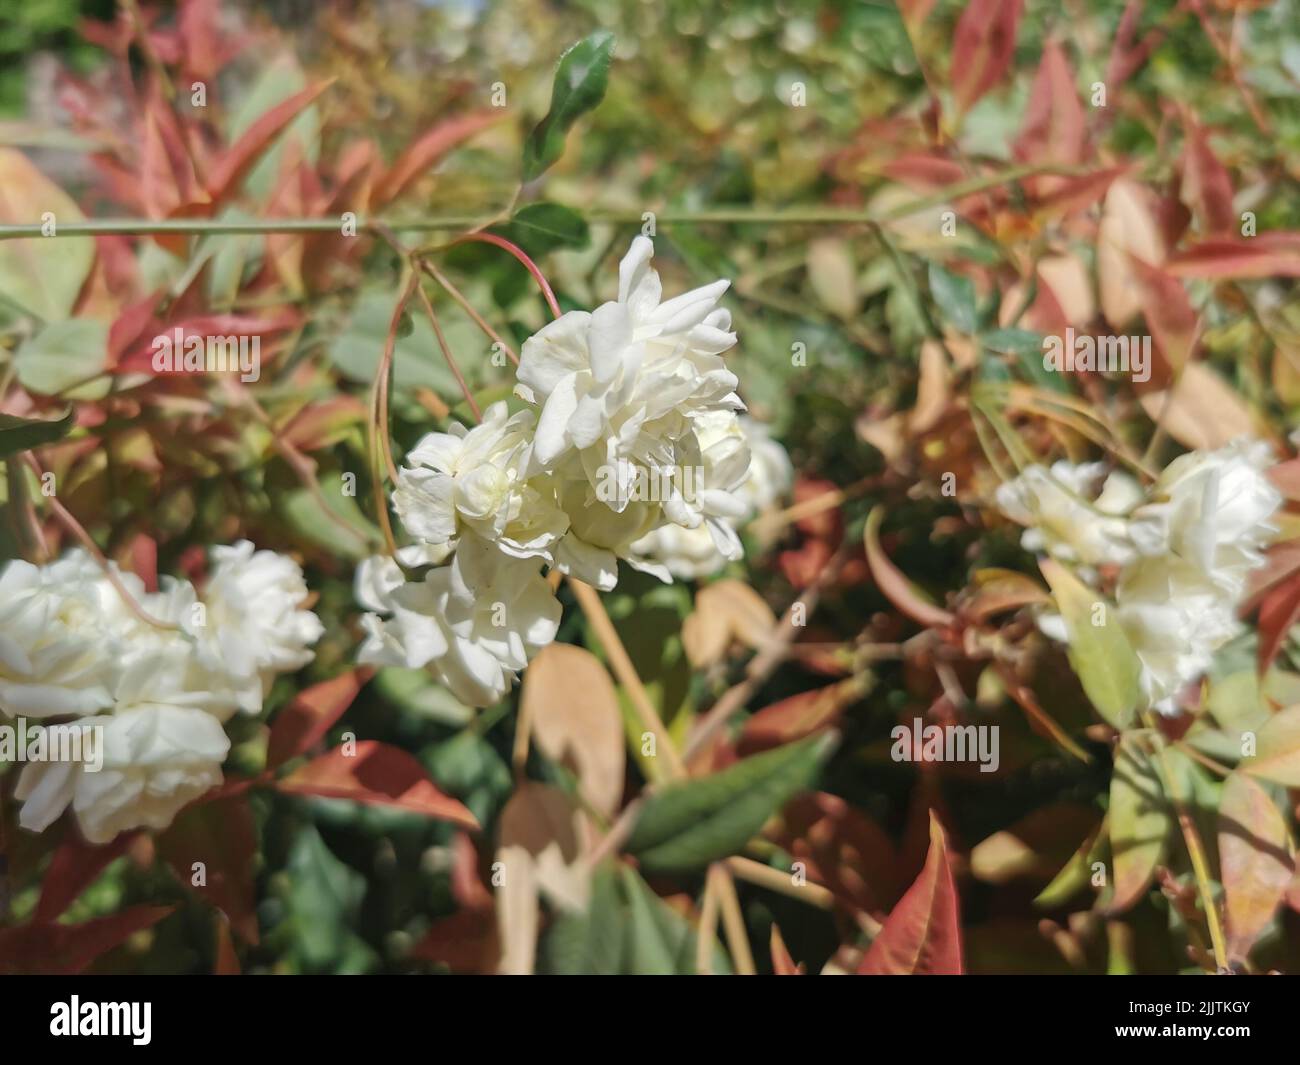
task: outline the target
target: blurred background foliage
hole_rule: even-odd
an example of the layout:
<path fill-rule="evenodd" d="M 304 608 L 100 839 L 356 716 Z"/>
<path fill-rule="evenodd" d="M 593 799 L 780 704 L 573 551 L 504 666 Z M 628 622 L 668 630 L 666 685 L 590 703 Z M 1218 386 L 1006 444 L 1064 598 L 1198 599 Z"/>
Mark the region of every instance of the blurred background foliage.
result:
<path fill-rule="evenodd" d="M 532 194 L 572 209 L 583 225 L 563 240 L 519 241 L 541 261 L 564 306 L 590 306 L 612 295 L 617 261 L 645 210 L 658 212 L 657 258 L 677 289 L 726 276 L 740 344 L 731 357 L 745 400 L 789 448 L 805 499 L 834 486 L 866 485 L 840 509 L 781 528 L 772 543 L 750 535 L 746 560 L 730 567 L 780 613 L 840 544 L 860 545 L 870 503 L 886 498 L 891 559 L 940 603 L 979 567 L 1031 570 L 1010 526 L 977 510 L 996 484 L 965 419 L 945 421 L 907 442 L 872 429 L 919 404 L 926 337 L 989 332 L 999 324 L 999 263 L 1071 240 L 1071 223 L 1017 212 L 1017 187 L 995 230 L 963 226 L 956 240 L 936 241 L 928 212 L 874 230 L 785 220 L 780 212 L 825 206 L 887 210 L 924 194 L 896 166 L 934 143 L 927 82 L 944 97 L 959 3 L 939 0 L 913 39 L 894 4 L 750 0 L 714 5 L 687 0 L 311 3 L 223 3 L 221 21 L 252 41 L 222 72 L 219 98 L 232 133 L 309 82 L 332 77 L 334 86 L 294 127 L 306 157 L 336 160 L 357 138 L 373 138 L 388 160 L 446 112 L 488 107 L 495 85 L 505 86 L 507 117 L 416 183 L 394 215 L 490 216 L 511 206 L 519 186 L 518 145 L 548 105 L 555 59 L 571 43 L 602 27 L 619 41 L 606 95 Z M 260 791 L 254 796 L 256 912 L 262 939 L 243 953 L 246 972 L 438 972 L 416 949 L 439 922 L 461 913 L 459 968 L 475 968 L 483 933 L 452 882 L 458 842 L 453 828 L 416 815 Z M 971 846 L 1039 811 L 1067 811 L 1052 827 L 1060 867 L 1105 803 L 1110 766 L 1104 744 L 1084 741 L 1096 758 L 1084 765 L 1035 731 L 1005 692 L 974 671 L 960 678 L 988 722 L 1002 725 L 1002 773 L 924 773 L 889 759 L 889 729 L 931 703 L 933 679 L 883 661 L 837 721 L 844 737 L 819 782 L 885 831 L 900 891 L 922 867 L 928 808 L 939 808 L 956 838 Z M 1142 4 L 1141 26 L 1166 28 L 1148 59 L 1113 96 L 1090 163 L 1128 162 L 1143 182 L 1175 182 L 1181 142 L 1169 125 L 1183 108 L 1214 131 L 1216 150 L 1258 212 L 1260 229 L 1300 229 L 1300 8 L 1295 0 L 1242 7 L 1250 44 L 1245 77 L 1273 123 L 1268 135 L 1243 118 L 1242 97 L 1196 19 L 1177 16 L 1178 0 Z M 261 543 L 304 550 L 327 634 L 303 682 L 327 680 L 353 659 L 357 634 L 348 563 L 376 533 L 368 517 L 349 513 L 362 545 L 323 521 L 286 467 L 224 456 L 193 456 L 193 470 L 237 474 L 162 494 L 120 486 L 108 505 L 181 532 L 159 567 L 177 566 L 185 546 L 238 525 Z M 491 828 L 515 786 L 510 765 L 517 697 L 476 715 L 420 673 L 382 670 L 335 729 L 412 750 L 436 782 Z M 81 204 L 90 182 L 71 129 L 58 120 L 50 59 L 101 85 L 103 53 L 77 32 L 82 20 L 108 18 L 112 3 L 0 0 L 0 142 L 22 147 Z M 1031 902 L 1051 873 L 962 882 L 968 963 L 974 971 L 1179 970 L 1179 908 L 1155 894 L 1130 915 L 1123 947 L 1081 934 L 1079 953 L 1063 953 Z M 1045 41 L 1065 41 L 1081 95 L 1102 78 L 1126 5 L 1120 0 L 1028 0 L 1007 79 L 937 138 L 971 175 L 1010 167 Z M 739 674 L 734 661 L 693 671 L 679 636 L 693 594 L 626 572 L 607 608 L 675 733 Z M 318 359 L 353 395 L 364 396 L 383 345 L 397 276 L 394 256 L 378 243 L 346 284 L 306 294 L 311 319 L 294 340 L 288 365 Z M 521 341 L 546 320 L 526 273 L 489 247 L 454 250 L 446 263 L 469 300 Z M 808 639 L 897 641 L 908 626 L 866 576 L 859 546 L 821 605 Z M 423 390 L 456 407 L 456 390 L 421 319 L 398 346 L 394 416 L 402 447 L 444 420 Z M 207 913 L 190 904 L 98 963 L 106 970 L 210 971 L 215 956 Z M 831 915 L 759 888 L 745 887 L 745 917 L 757 945 L 776 919 L 792 954 L 817 972 L 843 939 Z M 1206 344 L 1232 381 L 1284 425 L 1295 424 L 1300 388 L 1279 392 L 1262 359 L 1238 356 L 1237 308 L 1211 306 Z M 68 913 L 80 921 L 135 903 L 182 899 L 180 887 L 137 852 L 116 858 Z M 211 307 L 236 311 L 263 250 L 255 240 L 214 237 Z M 490 398 L 509 380 L 468 318 L 447 307 L 446 331 L 473 388 Z M 1071 732 L 1091 719 L 1075 678 L 1060 656 L 1044 658 L 1037 689 Z M 1037 333 L 1025 345 L 975 345 L 973 377 L 1036 383 Z M 760 708 L 824 684 L 841 670 L 812 660 L 782 665 L 750 704 Z M 365 454 L 360 428 L 340 422 L 318 455 L 325 484 Z M 228 768 L 256 772 L 265 756 L 265 725 L 249 721 Z M 152 244 L 141 250 L 141 270 L 166 282 L 184 266 Z M 599 648 L 567 593 L 562 640 Z M 528 775 L 568 788 L 566 771 L 533 752 Z M 965 497 L 945 499 L 936 488 L 937 470 L 958 470 Z M 26 883 L 13 898 L 15 917 L 33 912 L 40 882 Z M 690 221 L 690 214 L 731 208 L 748 221 Z M 284 678 L 267 705 L 272 717 L 297 687 Z M 651 769 L 631 759 L 629 794 Z M 271 195 L 275 162 L 251 182 Z M 795 83 L 807 86 L 807 106 L 789 105 Z M 772 842 L 772 867 L 788 867 L 789 854 Z M 1300 331 L 1292 295 L 1278 297 Z"/>

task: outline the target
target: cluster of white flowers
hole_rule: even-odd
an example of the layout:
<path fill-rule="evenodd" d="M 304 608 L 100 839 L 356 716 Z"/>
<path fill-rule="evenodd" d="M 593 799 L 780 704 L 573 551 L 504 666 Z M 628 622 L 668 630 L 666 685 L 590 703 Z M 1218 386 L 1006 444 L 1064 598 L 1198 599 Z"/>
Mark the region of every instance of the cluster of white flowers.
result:
<path fill-rule="evenodd" d="M 102 736 L 102 764 L 97 771 L 83 762 L 32 762 L 23 768 L 14 795 L 23 802 L 19 824 L 34 831 L 44 831 L 70 804 L 87 840 L 101 844 L 127 828 L 165 828 L 184 805 L 223 781 L 221 767 L 231 746 L 222 724 L 237 712 L 258 713 L 274 676 L 307 665 L 323 628 L 316 615 L 300 608 L 308 594 L 301 570 L 293 560 L 245 542 L 212 550 L 212 569 L 202 597 L 189 581 L 163 577 L 158 592 L 148 594 L 138 576 L 115 569 L 115 576 L 148 615 L 167 626 L 154 625 L 130 609 L 97 562 L 78 549 L 43 567 L 12 560 L 0 575 L 0 713 L 67 723 Z"/>
<path fill-rule="evenodd" d="M 722 532 L 729 546 L 736 526 L 770 507 L 789 492 L 793 482 L 793 468 L 785 448 L 771 436 L 766 426 L 744 415 L 730 420 L 727 416 L 707 415 L 700 419 L 697 432 L 704 450 L 706 483 L 717 483 L 723 478 L 709 474 L 729 453 L 736 454 L 746 445 L 750 454 L 749 466 L 731 497 L 739 507 Z M 705 525 L 692 528 L 666 523 L 632 543 L 629 550 L 636 564 L 657 573 L 665 569 L 672 577 L 688 580 L 710 576 L 720 571 L 735 554 L 718 546 L 717 536 Z"/>
<path fill-rule="evenodd" d="M 389 557 L 369 558 L 358 570 L 356 586 L 367 637 L 359 653 L 362 662 L 430 669 L 467 705 L 488 706 L 506 694 L 529 659 L 556 636 L 561 608 L 541 570 L 545 565 L 606 591 L 616 585 L 619 558 L 664 580 L 708 571 L 677 565 L 673 550 L 656 550 L 655 537 L 687 536 L 708 539 L 711 560 L 741 557 L 736 525 L 789 481 L 788 460 L 764 440 L 762 481 L 750 477 L 751 438 L 736 413 L 744 409 L 722 355 L 736 343 L 728 312 L 716 305 L 729 283 L 722 280 L 663 302 L 650 239 L 637 237 L 620 265 L 618 298 L 590 311 L 569 311 L 523 344 L 515 392 L 528 406 L 512 414 L 504 402 L 489 406 L 478 426 L 428 434 L 407 454 L 391 499 L 404 527 L 418 542 Z M 434 565 L 418 580 L 406 571 Z"/>
<path fill-rule="evenodd" d="M 1243 439 L 1216 451 L 1188 453 L 1173 461 L 1146 492 L 1128 475 L 1113 472 L 1103 482 L 1100 464 L 1032 466 L 998 490 L 998 505 L 1012 519 L 1027 526 L 1022 545 L 1074 564 L 1083 579 L 1096 580 L 1098 566 L 1117 567 L 1115 594 L 1118 619 L 1142 666 L 1141 684 L 1149 706 L 1163 713 L 1174 713 L 1179 690 L 1205 673 L 1216 651 L 1241 630 L 1236 611 L 1243 598 L 1249 573 L 1263 564 L 1263 550 L 1276 530 L 1269 523 L 1282 498 L 1264 473 L 1274 460 L 1268 444 Z M 1048 634 L 1065 641 L 1065 628 L 1059 616 L 1045 616 L 1040 623 Z"/>

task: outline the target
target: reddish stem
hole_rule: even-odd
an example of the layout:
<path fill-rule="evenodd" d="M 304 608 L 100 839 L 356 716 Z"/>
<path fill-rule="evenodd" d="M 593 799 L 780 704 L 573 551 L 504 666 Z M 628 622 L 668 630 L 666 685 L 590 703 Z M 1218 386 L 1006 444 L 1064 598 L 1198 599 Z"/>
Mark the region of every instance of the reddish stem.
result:
<path fill-rule="evenodd" d="M 540 289 L 554 317 L 559 318 L 562 314 L 552 289 L 537 265 L 522 249 L 512 242 L 498 235 L 486 232 L 476 232 L 464 236 L 453 242 L 453 245 L 468 242 L 481 242 L 495 245 L 507 251 L 528 270 Z"/>

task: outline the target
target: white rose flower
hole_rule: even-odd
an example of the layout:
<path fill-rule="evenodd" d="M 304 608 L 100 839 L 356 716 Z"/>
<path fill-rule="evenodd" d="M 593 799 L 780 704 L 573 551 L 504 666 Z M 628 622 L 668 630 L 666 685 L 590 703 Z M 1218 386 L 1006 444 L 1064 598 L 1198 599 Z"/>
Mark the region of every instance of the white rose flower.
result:
<path fill-rule="evenodd" d="M 392 592 L 407 580 L 402 568 L 412 569 L 430 565 L 439 565 L 449 557 L 451 552 L 447 547 L 418 543 L 397 550 L 396 558 L 383 555 L 370 556 L 359 563 L 354 579 L 354 595 L 358 602 L 369 611 L 382 612 L 388 609 L 388 603 Z"/>
<path fill-rule="evenodd" d="M 51 565 L 38 567 L 21 560 L 11 561 L 0 575 L 0 710 L 13 716 L 46 717 L 89 714 L 111 706 L 119 670 L 119 636 L 105 620 L 103 605 L 108 596 L 118 596 L 94 561 L 78 551 Z"/>
<path fill-rule="evenodd" d="M 1239 440 L 1213 452 L 1192 452 L 1175 459 L 1159 478 L 1152 491 L 1153 500 L 1133 513 L 1132 536 L 1140 551 L 1147 556 L 1173 555 L 1196 567 L 1227 594 L 1235 598 L 1241 595 L 1248 573 L 1264 564 L 1263 550 L 1277 529 L 1268 522 L 1281 502 L 1281 495 L 1264 474 L 1273 459 L 1269 445 L 1261 441 Z"/>
<path fill-rule="evenodd" d="M 1236 603 L 1194 566 L 1174 557 L 1140 559 L 1123 570 L 1117 589 L 1117 618 L 1142 665 L 1141 684 L 1149 705 L 1163 714 L 1176 711 L 1175 699 L 1181 689 L 1207 672 L 1215 652 L 1242 630 L 1236 616 Z"/>
<path fill-rule="evenodd" d="M 719 281 L 662 303 L 659 276 L 649 265 L 654 245 L 639 235 L 620 265 L 619 298 L 590 312 L 572 311 L 549 324 L 523 344 L 516 392 L 528 402 L 541 404 L 533 456 L 535 470 L 548 470 L 569 451 L 587 452 L 583 462 L 594 484 L 594 470 L 621 459 L 654 466 L 672 466 L 671 443 L 685 434 L 691 416 L 707 411 L 744 409 L 735 391 L 737 382 L 720 355 L 735 344 L 728 312 L 715 306 L 730 282 Z"/>
<path fill-rule="evenodd" d="M 162 829 L 167 827 L 181 808 L 223 782 L 221 768 L 231 745 L 218 719 L 198 709 L 162 705 L 144 705 L 112 715 L 83 718 L 73 723 L 81 727 L 102 728 L 103 766 L 97 773 L 81 763 L 33 762 L 24 767 L 14 793 L 23 803 L 18 820 L 23 827 L 38 833 L 50 825 L 71 804 L 85 839 L 92 843 L 109 843 L 119 832 L 137 828 Z"/>
<path fill-rule="evenodd" d="M 509 559 L 475 537 L 462 538 L 452 565 L 431 570 L 422 581 L 406 582 L 389 592 L 385 603 L 388 620 L 372 612 L 361 619 L 368 636 L 358 654 L 362 663 L 429 669 L 463 704 L 487 707 L 503 698 L 533 654 L 555 639 L 562 609 L 534 561 Z"/>
<path fill-rule="evenodd" d="M 747 477 L 738 492 L 749 505 L 753 513 L 760 513 L 767 510 L 790 492 L 794 479 L 793 465 L 784 446 L 771 436 L 769 426 L 743 414 L 739 419 L 739 424 L 747 439 L 752 456 Z"/>
<path fill-rule="evenodd" d="M 736 415 L 728 411 L 704 413 L 693 419 L 694 448 L 684 449 L 684 453 L 699 453 L 699 483 L 691 498 L 682 500 L 679 509 L 663 508 L 671 523 L 661 525 L 628 546 L 628 562 L 669 582 L 673 576 L 688 578 L 715 572 L 727 561 L 741 558 L 744 552 L 736 528 L 753 510 L 743 491 L 750 469 L 749 439 Z M 711 562 L 705 558 L 703 539 L 681 535 L 702 531 L 715 556 Z"/>
<path fill-rule="evenodd" d="M 225 674 L 238 697 L 239 706 L 248 713 L 260 712 L 264 696 L 276 674 L 297 670 L 312 660 L 311 647 L 323 633 L 323 625 L 314 613 L 299 608 L 309 595 L 301 569 L 292 559 L 268 550 L 257 551 L 248 540 L 212 549 L 215 564 L 203 596 L 204 612 L 182 612 L 182 629 L 196 641 L 200 663 L 211 671 Z"/>
<path fill-rule="evenodd" d="M 726 565 L 727 559 L 719 550 L 708 527 L 702 524 L 693 529 L 668 522 L 631 544 L 629 562 L 636 567 L 660 576 L 659 569 L 680 580 L 696 580 L 716 574 Z"/>
<path fill-rule="evenodd" d="M 549 557 L 549 549 L 567 528 L 567 518 L 555 503 L 553 487 L 546 476 L 527 477 L 532 449 L 533 411 L 521 411 L 510 417 L 505 402 L 490 405 L 480 424 L 470 429 L 454 423 L 448 433 L 428 433 L 405 458 L 410 465 L 400 470 L 392 500 L 408 532 L 433 545 L 450 546 L 466 527 L 514 557 Z"/>
<path fill-rule="evenodd" d="M 1095 490 L 1105 470 L 1101 462 L 1078 465 L 1058 460 L 1049 470 L 1039 465 L 1028 466 L 1018 477 L 998 487 L 995 501 L 1006 516 L 1026 527 L 1020 542 L 1027 551 L 1044 552 L 1059 560 L 1091 567 L 1106 564 L 1124 564 L 1136 556 L 1125 516 L 1142 500 L 1142 490 L 1134 479 L 1118 470 L 1107 475 L 1099 493 Z"/>

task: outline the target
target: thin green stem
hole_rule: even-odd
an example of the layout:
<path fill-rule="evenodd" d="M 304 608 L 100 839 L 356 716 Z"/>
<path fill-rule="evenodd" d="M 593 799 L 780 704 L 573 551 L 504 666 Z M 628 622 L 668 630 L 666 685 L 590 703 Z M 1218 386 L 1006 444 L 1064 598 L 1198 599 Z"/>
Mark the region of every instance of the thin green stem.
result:
<path fill-rule="evenodd" d="M 1174 785 L 1175 775 L 1168 763 L 1164 736 L 1150 711 L 1145 711 L 1142 716 L 1144 724 L 1151 733 L 1156 757 L 1156 767 L 1167 795 L 1173 808 L 1182 833 L 1200 895 L 1210 936 L 1215 962 L 1220 971 L 1228 971 L 1228 956 L 1222 919 L 1214 896 L 1206 851 L 1192 815 Z"/>
<path fill-rule="evenodd" d="M 1077 176 L 1091 172 L 1087 167 L 1048 165 L 1016 167 L 967 179 L 880 213 L 863 208 L 813 207 L 748 207 L 705 209 L 665 209 L 654 212 L 658 223 L 703 224 L 801 224 L 822 225 L 876 224 L 897 220 L 927 209 L 1026 178 L 1046 174 Z M 341 220 L 333 217 L 246 220 L 182 219 L 100 219 L 62 223 L 48 236 L 40 222 L 0 225 L 0 240 L 38 237 L 70 237 L 107 235 L 144 236 L 161 233 L 236 235 L 331 232 L 341 230 Z M 405 232 L 471 231 L 500 221 L 500 214 L 392 219 L 357 220 L 357 232 Z M 588 221 L 600 223 L 641 223 L 643 210 L 593 209 L 584 213 Z"/>

